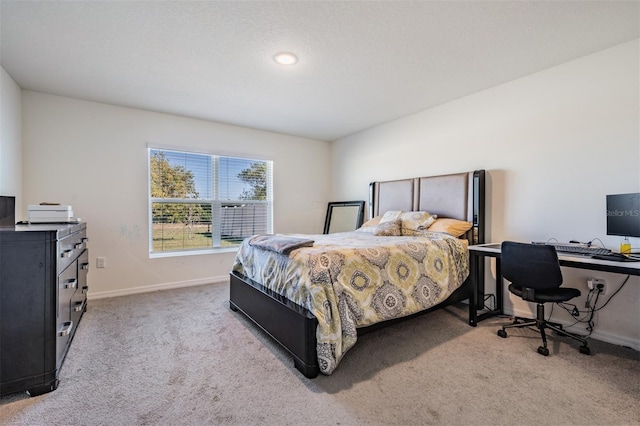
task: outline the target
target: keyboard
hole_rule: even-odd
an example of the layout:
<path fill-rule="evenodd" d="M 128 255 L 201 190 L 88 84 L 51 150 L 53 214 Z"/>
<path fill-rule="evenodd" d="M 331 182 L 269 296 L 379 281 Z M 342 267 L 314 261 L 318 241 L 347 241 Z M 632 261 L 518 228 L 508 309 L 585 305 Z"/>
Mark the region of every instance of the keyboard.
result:
<path fill-rule="evenodd" d="M 591 256 L 591 258 L 599 260 L 615 261 L 620 262 L 640 262 L 640 258 L 631 256 L 627 256 L 623 254 L 617 253 L 609 253 L 611 254 L 595 255 Z"/>
<path fill-rule="evenodd" d="M 541 244 L 550 245 L 555 247 L 557 252 L 560 253 L 574 254 L 591 256 L 598 255 L 608 255 L 612 253 L 611 250 L 604 248 L 600 247 L 588 246 L 584 244 L 570 244 L 556 243 L 547 242 L 543 243 L 533 243 L 536 244 Z"/>

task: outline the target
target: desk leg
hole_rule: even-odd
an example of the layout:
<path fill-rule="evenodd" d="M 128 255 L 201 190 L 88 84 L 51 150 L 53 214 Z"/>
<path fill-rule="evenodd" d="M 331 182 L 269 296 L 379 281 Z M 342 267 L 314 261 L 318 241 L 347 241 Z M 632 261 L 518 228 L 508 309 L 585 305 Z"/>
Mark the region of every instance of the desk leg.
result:
<path fill-rule="evenodd" d="M 475 253 L 470 253 L 470 279 L 472 280 L 473 292 L 472 300 L 469 301 L 470 305 L 470 312 L 469 325 L 476 326 L 478 321 L 485 318 L 487 314 L 478 315 L 478 311 L 484 310 L 484 291 L 485 287 L 484 282 L 484 266 L 485 260 L 484 256 L 479 255 Z"/>
<path fill-rule="evenodd" d="M 475 272 L 476 294 L 476 310 L 484 310 L 485 279 L 484 269 L 485 261 L 485 257 L 475 256 L 475 264 L 472 266 Z"/>
<path fill-rule="evenodd" d="M 472 253 L 471 253 L 469 258 L 470 276 L 471 284 L 473 289 L 472 292 L 472 296 L 469 302 L 469 325 L 476 327 L 478 320 L 478 316 L 479 286 L 478 267 L 479 257 Z"/>
<path fill-rule="evenodd" d="M 476 255 L 475 254 L 470 258 L 475 259 L 470 264 L 474 281 L 474 298 L 473 302 L 476 306 L 477 310 L 484 310 L 484 292 L 485 288 L 484 283 L 484 264 L 486 257 L 481 254 Z M 487 318 L 503 314 L 503 302 L 502 277 L 500 267 L 500 262 L 499 258 L 496 258 L 496 272 L 497 276 L 496 285 L 496 308 L 475 316 L 478 322 Z"/>
<path fill-rule="evenodd" d="M 504 311 L 503 306 L 503 287 L 504 283 L 501 271 L 501 259 L 496 257 L 496 291 L 495 289 L 496 295 L 496 314 L 503 315 Z"/>

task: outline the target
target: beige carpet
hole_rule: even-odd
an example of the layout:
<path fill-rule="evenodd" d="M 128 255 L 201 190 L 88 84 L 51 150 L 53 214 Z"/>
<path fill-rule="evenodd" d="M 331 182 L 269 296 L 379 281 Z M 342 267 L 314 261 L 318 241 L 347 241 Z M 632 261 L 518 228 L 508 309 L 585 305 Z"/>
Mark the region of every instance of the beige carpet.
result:
<path fill-rule="evenodd" d="M 37 397 L 16 394 L 0 398 L 0 424 L 115 425 L 196 425 L 213 424 L 264 425 L 407 425 L 416 424 L 472 425 L 640 425 L 640 357 L 637 351 L 591 340 L 592 356 L 581 355 L 574 343 L 552 335 L 549 358 L 537 354 L 538 338 L 528 330 L 511 331 L 507 340 L 496 336 L 498 319 L 486 320 L 475 329 L 465 324 L 463 310 L 452 307 L 362 337 L 333 374 L 308 380 L 295 370 L 291 358 L 243 316 L 228 309 L 228 285 L 218 284 L 92 301 L 80 325 L 61 373 L 61 381 L 57 391 Z"/>

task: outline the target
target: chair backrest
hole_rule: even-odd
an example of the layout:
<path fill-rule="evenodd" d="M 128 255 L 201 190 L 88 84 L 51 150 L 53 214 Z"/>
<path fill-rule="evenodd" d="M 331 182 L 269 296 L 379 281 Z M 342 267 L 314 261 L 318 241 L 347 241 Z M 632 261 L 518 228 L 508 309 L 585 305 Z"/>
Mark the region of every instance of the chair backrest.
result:
<path fill-rule="evenodd" d="M 512 283 L 520 287 L 524 287 L 536 289 L 546 289 L 557 288 L 562 284 L 563 280 L 555 247 L 549 245 L 520 243 L 509 241 L 504 241 L 501 246 L 501 269 L 503 277 Z"/>

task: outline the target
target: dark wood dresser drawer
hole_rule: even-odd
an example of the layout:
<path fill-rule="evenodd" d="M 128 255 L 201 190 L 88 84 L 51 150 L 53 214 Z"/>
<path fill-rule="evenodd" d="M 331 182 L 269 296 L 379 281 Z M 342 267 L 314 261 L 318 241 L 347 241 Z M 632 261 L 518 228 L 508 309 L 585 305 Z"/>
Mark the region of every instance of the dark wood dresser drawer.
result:
<path fill-rule="evenodd" d="M 86 223 L 70 224 L 50 224 L 22 225 L 0 228 L 0 395 L 25 391 L 32 396 L 55 390 L 58 384 L 60 369 L 87 305 L 89 255 Z"/>

